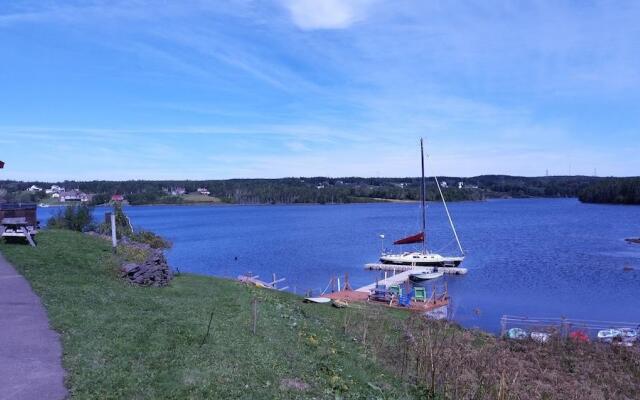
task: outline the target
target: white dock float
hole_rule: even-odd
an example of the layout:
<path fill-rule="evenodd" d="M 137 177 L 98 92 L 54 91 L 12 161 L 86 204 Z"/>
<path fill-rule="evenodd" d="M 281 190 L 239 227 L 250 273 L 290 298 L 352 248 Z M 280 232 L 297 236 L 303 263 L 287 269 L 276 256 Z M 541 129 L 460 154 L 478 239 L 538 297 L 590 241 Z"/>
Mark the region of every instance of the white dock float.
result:
<path fill-rule="evenodd" d="M 383 263 L 369 263 L 365 265 L 365 269 L 372 270 L 395 271 L 410 271 L 414 270 L 413 273 L 424 272 L 433 272 L 435 268 L 433 267 L 418 267 L 407 265 L 381 264 Z M 463 275 L 469 271 L 465 268 L 459 267 L 438 267 L 437 270 L 446 274 Z"/>
<path fill-rule="evenodd" d="M 377 284 L 387 286 L 397 284 L 405 282 L 409 277 L 410 275 L 415 273 L 422 272 L 422 269 L 410 269 L 410 270 L 398 273 L 394 275 L 390 276 L 385 279 L 379 279 Z M 359 288 L 355 291 L 368 293 L 375 288 L 376 284 L 374 281 L 374 283 Z"/>

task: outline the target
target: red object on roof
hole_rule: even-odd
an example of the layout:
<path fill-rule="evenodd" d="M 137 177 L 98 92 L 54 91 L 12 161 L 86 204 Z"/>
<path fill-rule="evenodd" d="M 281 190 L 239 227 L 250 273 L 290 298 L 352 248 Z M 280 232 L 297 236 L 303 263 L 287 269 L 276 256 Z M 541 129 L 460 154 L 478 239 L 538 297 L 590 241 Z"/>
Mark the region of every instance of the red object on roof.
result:
<path fill-rule="evenodd" d="M 111 198 L 112 201 L 121 202 L 125 199 L 124 198 L 123 195 L 118 194 L 114 194 Z"/>
<path fill-rule="evenodd" d="M 420 233 L 401 239 L 398 240 L 393 243 L 395 245 L 407 244 L 418 243 L 424 242 L 424 232 L 420 232 Z"/>
<path fill-rule="evenodd" d="M 4 162 L 2 161 L 0 161 L 0 169 L 4 167 Z"/>

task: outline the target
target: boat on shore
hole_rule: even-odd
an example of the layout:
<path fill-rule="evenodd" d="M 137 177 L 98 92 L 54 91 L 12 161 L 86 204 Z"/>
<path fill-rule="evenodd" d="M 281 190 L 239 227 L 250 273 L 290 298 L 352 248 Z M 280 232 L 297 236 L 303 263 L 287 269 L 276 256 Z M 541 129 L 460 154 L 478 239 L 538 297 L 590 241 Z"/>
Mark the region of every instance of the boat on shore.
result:
<path fill-rule="evenodd" d="M 445 256 L 429 251 L 426 244 L 426 193 L 423 139 L 420 140 L 421 162 L 421 188 L 420 192 L 421 212 L 421 232 L 395 241 L 393 245 L 403 245 L 421 243 L 423 248 L 419 251 L 396 253 L 386 253 L 383 248 L 380 258 L 380 263 L 385 264 L 418 267 L 457 267 L 464 261 L 465 255 L 464 251 L 461 245 L 450 214 L 440 185 L 436 176 L 434 175 L 435 182 L 452 230 L 456 242 L 461 255 L 457 256 Z M 380 237 L 384 240 L 384 234 Z"/>

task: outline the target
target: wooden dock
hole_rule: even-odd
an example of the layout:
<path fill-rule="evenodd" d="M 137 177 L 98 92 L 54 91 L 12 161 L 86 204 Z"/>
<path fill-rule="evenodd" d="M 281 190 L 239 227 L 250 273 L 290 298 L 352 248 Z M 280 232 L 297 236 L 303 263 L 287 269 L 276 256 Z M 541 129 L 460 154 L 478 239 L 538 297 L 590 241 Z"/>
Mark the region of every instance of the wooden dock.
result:
<path fill-rule="evenodd" d="M 383 263 L 369 263 L 365 265 L 365 269 L 370 270 L 375 270 L 390 271 L 401 272 L 412 271 L 412 273 L 427 272 L 432 272 L 437 268 L 431 267 L 422 267 L 407 265 L 381 264 Z M 438 267 L 437 270 L 446 274 L 463 275 L 469 271 L 465 268 L 459 267 Z"/>
<path fill-rule="evenodd" d="M 376 287 L 376 283 L 382 286 L 386 286 L 395 285 L 403 283 L 408 280 L 410 275 L 415 273 L 422 272 L 422 270 L 410 269 L 390 276 L 384 279 L 378 280 L 378 281 L 360 288 L 356 289 L 357 292 L 362 292 L 369 293 Z"/>

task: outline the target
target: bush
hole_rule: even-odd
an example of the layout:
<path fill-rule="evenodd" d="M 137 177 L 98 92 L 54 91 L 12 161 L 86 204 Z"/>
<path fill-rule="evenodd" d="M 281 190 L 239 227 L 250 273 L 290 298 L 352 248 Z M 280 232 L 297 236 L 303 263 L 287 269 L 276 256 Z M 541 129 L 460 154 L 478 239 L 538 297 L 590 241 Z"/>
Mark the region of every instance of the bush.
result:
<path fill-rule="evenodd" d="M 169 241 L 152 232 L 142 230 L 137 232 L 130 235 L 129 238 L 135 242 L 144 243 L 155 249 L 169 249 L 173 244 Z"/>
<path fill-rule="evenodd" d="M 75 206 L 68 206 L 61 210 L 48 221 L 48 226 L 53 228 L 62 229 L 67 229 L 82 232 L 92 229 L 92 214 L 93 208 L 86 205 L 82 204 Z"/>

